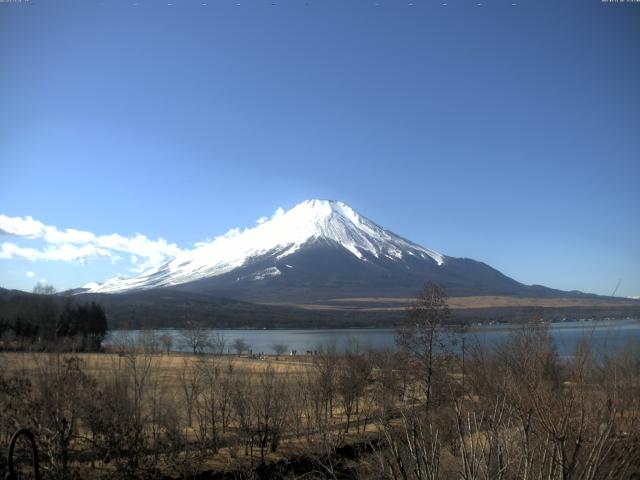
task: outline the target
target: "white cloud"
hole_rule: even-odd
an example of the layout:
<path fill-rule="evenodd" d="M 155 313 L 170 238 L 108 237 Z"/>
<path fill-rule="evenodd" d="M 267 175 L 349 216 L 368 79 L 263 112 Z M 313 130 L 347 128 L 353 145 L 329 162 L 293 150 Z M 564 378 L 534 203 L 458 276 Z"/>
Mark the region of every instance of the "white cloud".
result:
<path fill-rule="evenodd" d="M 161 237 L 156 240 L 150 239 L 144 235 L 138 233 L 131 237 L 125 237 L 119 234 L 99 235 L 90 232 L 73 229 L 67 229 L 61 230 L 54 226 L 46 225 L 30 216 L 22 217 L 9 217 L 5 215 L 0 215 L 0 235 L 7 235 L 17 237 L 41 240 L 48 244 L 44 249 L 25 248 L 10 242 L 4 242 L 0 247 L 0 259 L 22 258 L 34 261 L 39 260 L 51 260 L 83 263 L 92 258 L 109 258 L 113 264 L 121 258 L 114 252 L 121 252 L 129 254 L 135 271 L 142 271 L 158 265 L 182 252 L 180 248 L 174 243 L 170 243 Z"/>
<path fill-rule="evenodd" d="M 70 244 L 66 244 L 53 246 L 48 246 L 41 250 L 21 247 L 13 243 L 5 242 L 0 245 L 0 259 L 7 259 L 20 258 L 32 261 L 45 260 L 50 260 L 85 263 L 87 259 L 91 258 L 100 257 L 113 258 L 115 254 L 105 249 L 99 248 L 93 245 L 85 245 L 79 246 Z"/>
<path fill-rule="evenodd" d="M 37 260 L 40 254 L 40 251 L 30 248 L 23 248 L 13 243 L 8 242 L 4 242 L 0 247 L 0 259 L 25 258 L 33 261 Z"/>
<path fill-rule="evenodd" d="M 25 273 L 27 277 L 32 278 L 36 275 L 35 273 L 31 271 L 28 271 Z"/>
<path fill-rule="evenodd" d="M 128 237 L 115 233 L 107 235 L 98 235 L 91 232 L 68 228 L 63 229 L 42 223 L 30 216 L 20 217 L 10 217 L 6 215 L 0 215 L 0 236 L 5 236 L 42 241 L 45 245 L 39 248 L 26 247 L 9 241 L 0 244 L 0 259 L 25 259 L 31 261 L 57 261 L 74 263 L 82 265 L 93 259 L 108 259 L 113 265 L 121 260 L 120 254 L 128 255 L 130 263 L 130 271 L 137 273 L 144 272 L 159 266 L 169 260 L 187 252 L 189 252 L 162 238 L 154 240 L 140 233 Z M 239 228 L 232 228 L 223 235 L 195 244 L 195 248 L 216 248 L 220 242 L 241 235 L 243 230 Z M 263 216 L 256 221 L 258 225 L 279 217 L 286 212 L 280 207 L 269 217 Z"/>
<path fill-rule="evenodd" d="M 66 229 L 62 231 L 53 226 L 48 226 L 34 219 L 30 216 L 22 217 L 9 217 L 5 215 L 0 215 L 0 234 L 24 237 L 32 239 L 41 239 L 48 243 L 66 243 L 81 244 L 90 243 L 94 241 L 96 237 L 93 233 L 89 232 L 72 229 Z"/>

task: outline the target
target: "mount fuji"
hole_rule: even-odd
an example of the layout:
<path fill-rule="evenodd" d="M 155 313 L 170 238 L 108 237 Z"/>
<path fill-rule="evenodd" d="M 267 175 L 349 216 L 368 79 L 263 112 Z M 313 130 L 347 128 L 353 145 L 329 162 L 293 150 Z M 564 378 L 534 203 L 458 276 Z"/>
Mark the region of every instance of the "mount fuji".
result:
<path fill-rule="evenodd" d="M 471 259 L 450 257 L 405 239 L 366 218 L 341 201 L 308 200 L 285 212 L 280 209 L 271 219 L 262 218 L 257 226 L 243 231 L 235 230 L 212 241 L 201 243 L 156 268 L 130 279 L 116 279 L 84 289 L 82 293 L 119 294 L 161 289 L 202 294 L 212 294 L 251 302 L 299 304 L 343 298 L 385 296 L 412 296 L 427 280 L 443 284 L 450 296 L 491 295 L 532 296 L 556 296 L 568 293 L 539 286 L 528 286 L 511 279 L 488 265 Z"/>

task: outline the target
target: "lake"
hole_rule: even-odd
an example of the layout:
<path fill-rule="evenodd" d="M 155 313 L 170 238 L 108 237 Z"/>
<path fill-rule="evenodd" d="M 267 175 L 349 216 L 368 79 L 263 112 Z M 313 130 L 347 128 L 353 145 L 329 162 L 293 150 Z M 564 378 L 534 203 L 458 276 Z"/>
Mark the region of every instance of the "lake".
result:
<path fill-rule="evenodd" d="M 235 339 L 240 338 L 247 342 L 254 353 L 262 352 L 271 355 L 274 344 L 285 344 L 289 350 L 295 349 L 300 355 L 309 350 L 317 350 L 320 346 L 335 343 L 338 348 L 344 348 L 348 341 L 356 340 L 361 346 L 377 348 L 394 347 L 395 328 L 355 328 L 353 329 L 324 329 L 256 330 L 228 329 L 210 330 L 223 335 L 228 349 Z M 640 321 L 635 319 L 623 320 L 573 321 L 550 324 L 549 331 L 561 355 L 570 355 L 580 339 L 587 335 L 591 336 L 596 347 L 607 350 L 618 348 L 630 339 L 640 342 Z M 498 325 L 474 326 L 464 335 L 468 342 L 476 340 L 485 345 L 496 344 L 507 339 L 510 332 L 518 326 L 506 324 Z M 114 330 L 104 342 L 106 346 L 123 339 L 137 343 L 143 333 L 138 330 Z M 174 338 L 172 351 L 189 351 L 189 347 L 184 344 L 182 331 L 177 329 L 154 330 L 155 336 L 168 335 Z"/>

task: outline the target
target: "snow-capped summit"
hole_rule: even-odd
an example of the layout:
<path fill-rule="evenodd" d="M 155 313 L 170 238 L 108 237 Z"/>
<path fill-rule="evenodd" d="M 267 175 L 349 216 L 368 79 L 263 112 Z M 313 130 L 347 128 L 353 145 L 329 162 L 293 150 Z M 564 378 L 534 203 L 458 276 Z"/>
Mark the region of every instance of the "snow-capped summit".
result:
<path fill-rule="evenodd" d="M 201 295 L 215 295 L 254 302 L 292 303 L 298 304 L 335 299 L 400 296 L 411 297 L 427 281 L 435 281 L 444 286 L 450 295 L 512 295 L 549 294 L 521 284 L 487 265 L 471 259 L 450 257 L 413 243 L 385 229 L 342 202 L 323 200 L 307 200 L 286 211 L 279 208 L 271 218 L 262 217 L 253 228 L 234 229 L 212 240 L 196 244 L 192 250 L 182 250 L 177 256 L 158 267 L 128 279 L 114 279 L 100 285 L 92 285 L 82 293 L 117 293 L 147 290 L 163 287 Z"/>
<path fill-rule="evenodd" d="M 320 247 L 325 252 L 345 251 L 359 263 L 378 264 L 401 263 L 404 269 L 418 261 L 442 267 L 446 257 L 432 250 L 422 247 L 396 235 L 364 217 L 342 202 L 326 200 L 307 200 L 286 211 L 279 209 L 270 219 L 260 218 L 257 226 L 243 230 L 234 229 L 211 241 L 199 243 L 194 249 L 184 252 L 163 265 L 130 279 L 115 279 L 100 285 L 91 285 L 89 291 L 108 293 L 180 285 L 209 278 L 224 276 L 241 269 L 234 281 L 261 281 L 282 275 L 283 271 L 289 273 L 296 268 L 294 257 L 298 260 L 302 251 L 312 247 L 316 253 Z"/>

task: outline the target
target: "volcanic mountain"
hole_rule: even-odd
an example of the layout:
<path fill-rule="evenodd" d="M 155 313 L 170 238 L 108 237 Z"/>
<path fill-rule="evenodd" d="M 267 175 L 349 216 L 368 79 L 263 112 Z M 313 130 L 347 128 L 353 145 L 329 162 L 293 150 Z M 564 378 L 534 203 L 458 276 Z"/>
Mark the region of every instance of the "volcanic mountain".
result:
<path fill-rule="evenodd" d="M 564 295 L 568 293 L 539 286 L 527 286 L 512 279 L 484 263 L 466 258 L 449 257 L 405 239 L 369 220 L 341 201 L 310 200 L 301 203 L 286 212 L 280 210 L 269 220 L 263 219 L 256 227 L 240 231 L 236 230 L 212 241 L 203 243 L 158 267 L 130 279 L 115 279 L 91 288 L 84 293 L 129 293 L 154 289 L 168 289 L 199 294 L 210 294 L 261 303 L 283 303 L 294 304 L 320 302 L 331 299 L 380 296 L 389 297 L 412 296 L 427 280 L 443 284 L 450 296 L 493 295 L 551 297 Z"/>

